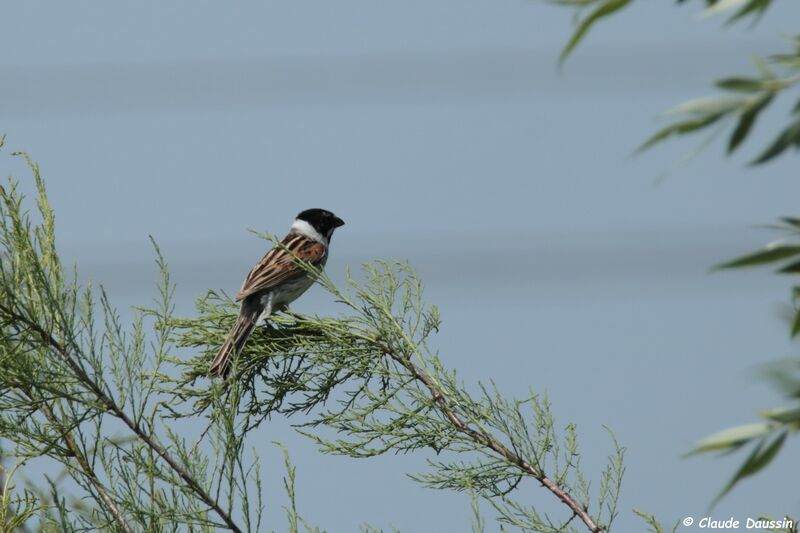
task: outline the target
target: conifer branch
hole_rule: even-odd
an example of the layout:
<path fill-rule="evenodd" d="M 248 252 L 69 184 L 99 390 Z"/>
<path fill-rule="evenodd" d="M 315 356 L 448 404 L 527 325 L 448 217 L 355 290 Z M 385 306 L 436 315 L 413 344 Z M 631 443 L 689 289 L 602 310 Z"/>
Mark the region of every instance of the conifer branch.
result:
<path fill-rule="evenodd" d="M 231 517 L 218 503 L 177 461 L 172 455 L 136 422 L 127 415 L 111 397 L 86 372 L 83 368 L 70 354 L 64 346 L 39 325 L 1 305 L 0 309 L 8 316 L 39 334 L 43 342 L 58 353 L 73 371 L 80 382 L 92 393 L 105 409 L 124 423 L 131 431 L 168 464 L 171 469 L 185 482 L 186 486 L 222 519 L 228 529 L 237 533 L 243 532 Z M 119 516 L 126 532 L 131 531 L 105 490 L 99 482 L 89 466 L 84 460 L 81 466 L 87 476 L 97 488 L 101 496 L 108 504 L 115 516 Z M 78 457 L 82 457 L 74 442 L 67 431 L 63 433 L 71 451 Z M 55 419 L 48 417 L 55 424 Z"/>
<path fill-rule="evenodd" d="M 458 431 L 465 434 L 476 443 L 491 450 L 508 462 L 513 464 L 526 474 L 534 477 L 572 511 L 586 526 L 593 533 L 600 533 L 604 531 L 575 499 L 555 481 L 546 476 L 541 470 L 519 455 L 510 450 L 489 433 L 474 429 L 460 417 L 458 413 L 451 408 L 443 391 L 432 377 L 407 358 L 391 350 L 388 346 L 383 346 L 384 354 L 392 359 L 408 370 L 416 379 L 425 385 L 441 411 Z"/>
<path fill-rule="evenodd" d="M 134 532 L 124 515 L 106 488 L 96 475 L 85 455 L 80 448 L 70 430 L 65 427 L 63 423 L 59 420 L 47 402 L 40 402 L 40 409 L 53 426 L 62 436 L 70 453 L 74 457 L 78 464 L 82 473 L 94 487 L 121 529 L 126 533 L 132 533 Z M 32 403 L 35 402 L 33 395 L 27 387 L 19 386 L 23 393 L 29 398 Z"/>
<path fill-rule="evenodd" d="M 521 530 L 549 533 L 577 531 L 579 522 L 592 533 L 607 533 L 614 519 L 622 479 L 624 450 L 615 443 L 595 500 L 590 497 L 590 484 L 581 471 L 575 426 L 557 429 L 547 397 L 531 393 L 522 400 L 506 399 L 493 384 L 473 396 L 441 362 L 428 340 L 441 324 L 438 310 L 424 303 L 420 279 L 409 265 L 395 261 L 378 261 L 364 265 L 364 283 L 347 276 L 347 290 L 341 292 L 322 272 L 312 272 L 345 312 L 333 318 L 288 313 L 270 317 L 271 326 L 258 328 L 234 362 L 231 381 L 207 381 L 207 364 L 226 334 L 236 306 L 230 299 L 212 292 L 198 301 L 196 315 L 188 319 L 174 318 L 168 270 L 156 246 L 161 281 L 155 309 L 138 308 L 130 330 L 126 330 L 103 291 L 98 314 L 92 292 L 64 274 L 55 246 L 54 220 L 36 164 L 29 160 L 36 182 L 41 223 L 34 225 L 13 180 L 0 189 L 0 388 L 0 437 L 15 442 L 17 458 L 50 457 L 66 466 L 69 477 L 94 501 L 95 507 L 69 505 L 55 482 L 50 482 L 50 496 L 27 492 L 15 524 L 22 524 L 37 511 L 42 528 L 56 525 L 66 532 L 103 527 L 126 533 L 137 531 L 225 528 L 236 533 L 259 531 L 263 509 L 258 454 L 251 465 L 244 465 L 244 447 L 253 430 L 275 415 L 304 417 L 295 427 L 318 443 L 322 452 L 360 458 L 428 449 L 437 454 L 430 471 L 410 476 L 425 487 L 470 493 L 477 525 L 482 523 L 476 497 L 496 511 L 496 522 Z M 514 499 L 524 478 L 537 481 L 560 501 L 558 519 Z M 208 416 L 212 454 L 191 447 L 191 440 L 163 422 L 171 418 L 195 419 Z M 294 507 L 293 469 L 287 463 L 290 524 L 307 526 Z M 328 438 L 316 428 L 333 430 L 335 441 Z M 37 500 L 49 500 L 51 504 L 36 507 Z"/>
<path fill-rule="evenodd" d="M 482 397 L 475 399 L 456 380 L 454 372 L 446 370 L 426 338 L 440 326 L 438 311 L 423 304 L 421 283 L 411 268 L 405 263 L 381 261 L 364 265 L 366 281 L 360 284 L 348 276 L 349 292 L 340 291 L 322 272 L 315 272 L 320 282 L 350 314 L 333 318 L 287 313 L 270 317 L 270 324 L 256 329 L 234 365 L 230 384 L 215 383 L 204 389 L 197 381 L 204 377 L 215 347 L 223 340 L 235 305 L 227 298 L 212 292 L 197 302 L 198 316 L 187 319 L 173 319 L 174 343 L 200 352 L 192 361 L 173 361 L 184 368 L 184 378 L 173 383 L 175 393 L 194 401 L 194 409 L 176 416 L 195 416 L 207 412 L 213 421 L 218 415 L 216 405 L 221 394 L 225 394 L 225 405 L 235 405 L 244 419 L 242 430 L 248 432 L 275 414 L 312 417 L 297 424 L 300 432 L 318 442 L 323 452 L 362 458 L 390 452 L 401 453 L 427 448 L 438 454 L 472 454 L 477 462 L 430 463 L 436 471 L 410 476 L 427 487 L 470 492 L 484 499 L 499 512 L 498 520 L 524 530 L 551 533 L 574 530 L 575 518 L 591 533 L 606 533 L 615 517 L 622 474 L 624 450 L 614 442 L 615 451 L 602 475 L 595 516 L 589 513 L 589 485 L 579 469 L 580 458 L 574 426 L 568 425 L 564 438 L 557 433 L 547 400 L 533 394 L 525 400 L 508 400 L 481 385 Z M 535 479 L 570 512 L 558 523 L 511 498 L 524 476 Z M 325 425 L 339 436 L 333 441 L 312 430 Z M 533 420 L 521 412 L 523 404 L 532 407 Z"/>

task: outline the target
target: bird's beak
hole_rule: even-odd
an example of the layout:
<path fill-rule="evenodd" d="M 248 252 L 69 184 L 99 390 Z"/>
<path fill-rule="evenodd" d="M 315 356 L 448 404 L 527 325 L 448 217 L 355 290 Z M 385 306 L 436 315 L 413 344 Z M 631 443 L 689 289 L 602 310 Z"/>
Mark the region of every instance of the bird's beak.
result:
<path fill-rule="evenodd" d="M 341 218 L 337 217 L 335 217 L 334 220 L 334 227 L 338 228 L 339 227 L 343 226 L 345 223 Z"/>

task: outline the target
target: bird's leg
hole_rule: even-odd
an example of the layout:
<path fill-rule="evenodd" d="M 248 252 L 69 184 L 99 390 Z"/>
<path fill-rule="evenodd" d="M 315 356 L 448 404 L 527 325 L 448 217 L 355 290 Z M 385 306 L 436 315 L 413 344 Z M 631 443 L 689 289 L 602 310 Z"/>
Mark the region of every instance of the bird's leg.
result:
<path fill-rule="evenodd" d="M 268 314 L 266 312 L 262 315 L 264 326 L 271 330 L 278 329 L 270 322 L 269 317 L 273 314 L 280 312 L 285 312 L 289 309 L 287 304 L 282 304 L 272 309 L 272 312 Z"/>
<path fill-rule="evenodd" d="M 298 321 L 302 320 L 304 318 L 300 315 L 293 312 L 289 310 L 289 308 L 288 304 L 283 304 L 277 308 L 277 312 L 278 310 L 286 315 L 291 317 Z"/>

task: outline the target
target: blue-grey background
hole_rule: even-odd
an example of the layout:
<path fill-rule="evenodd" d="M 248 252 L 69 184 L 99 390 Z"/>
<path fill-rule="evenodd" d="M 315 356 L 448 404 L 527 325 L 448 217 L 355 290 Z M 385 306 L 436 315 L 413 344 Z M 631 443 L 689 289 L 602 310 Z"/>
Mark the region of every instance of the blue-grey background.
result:
<path fill-rule="evenodd" d="M 685 165 L 678 162 L 697 145 L 680 141 L 631 159 L 632 149 L 660 124 L 656 114 L 685 99 L 706 94 L 712 78 L 749 72 L 748 54 L 780 52 L 800 17 L 800 3 L 779 2 L 757 27 L 720 30 L 720 19 L 697 20 L 697 6 L 677 8 L 672 1 L 643 2 L 600 25 L 559 74 L 554 60 L 571 30 L 570 13 L 538 2 L 485 0 L 325 1 L 298 2 L 18 2 L 4 5 L 0 26 L 0 131 L 7 133 L 7 148 L 28 150 L 41 165 L 57 215 L 60 247 L 85 275 L 105 285 L 120 308 L 149 301 L 155 276 L 147 234 L 157 238 L 173 270 L 179 313 L 192 314 L 192 300 L 210 287 L 234 291 L 266 245 L 245 231 L 247 227 L 282 233 L 298 210 L 316 205 L 332 209 L 348 222 L 335 238 L 328 272 L 340 280 L 346 266 L 386 256 L 408 258 L 424 276 L 428 300 L 440 306 L 445 323 L 435 345 L 468 384 L 492 378 L 508 395 L 524 395 L 529 388 L 549 393 L 560 423 L 578 423 L 587 470 L 598 473 L 611 446 L 601 425 L 609 425 L 628 450 L 620 532 L 644 529 L 629 510 L 641 508 L 671 522 L 688 514 L 699 518 L 742 458 L 682 458 L 694 441 L 712 431 L 752 420 L 757 409 L 781 400 L 752 376 L 755 366 L 793 353 L 776 306 L 788 295 L 787 281 L 762 271 L 708 274 L 709 266 L 760 245 L 772 235 L 754 226 L 797 211 L 798 165 L 791 156 L 752 170 L 743 165 L 782 123 L 784 106 L 769 113 L 740 157 L 725 160 L 718 145 Z M 299 511 L 311 522 L 334 532 L 355 530 L 361 522 L 419 532 L 469 530 L 468 498 L 421 489 L 403 474 L 424 468 L 423 456 L 385 457 L 364 462 L 322 455 L 281 421 L 272 421 L 253 443 L 264 458 L 270 527 L 283 529 L 281 459 L 271 440 L 287 442 L 298 468 Z M 779 462 L 725 498 L 712 517 L 778 515 L 798 510 L 793 441 Z M 328 295 L 316 287 L 294 305 L 300 311 L 335 312 Z M 558 510 L 550 493 L 534 488 L 524 494 L 536 505 Z M 26 177 L 22 162 L 5 160 L 3 173 Z"/>

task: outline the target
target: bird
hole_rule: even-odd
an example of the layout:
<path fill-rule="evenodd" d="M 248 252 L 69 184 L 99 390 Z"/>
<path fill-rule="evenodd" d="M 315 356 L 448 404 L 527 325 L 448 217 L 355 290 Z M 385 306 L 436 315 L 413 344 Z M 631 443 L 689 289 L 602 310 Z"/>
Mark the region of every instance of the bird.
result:
<path fill-rule="evenodd" d="M 211 377 L 227 378 L 231 368 L 232 359 L 240 352 L 260 319 L 267 317 L 276 311 L 283 310 L 306 291 L 315 281 L 314 275 L 301 265 L 298 260 L 305 262 L 319 269 L 323 268 L 328 258 L 331 238 L 335 230 L 346 223 L 329 210 L 313 208 L 300 212 L 293 222 L 287 235 L 262 258 L 250 271 L 235 297 L 235 301 L 240 303 L 240 310 L 236 321 L 212 362 L 208 371 Z"/>

